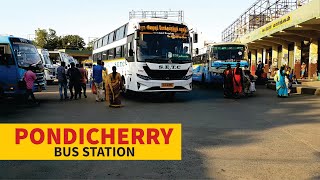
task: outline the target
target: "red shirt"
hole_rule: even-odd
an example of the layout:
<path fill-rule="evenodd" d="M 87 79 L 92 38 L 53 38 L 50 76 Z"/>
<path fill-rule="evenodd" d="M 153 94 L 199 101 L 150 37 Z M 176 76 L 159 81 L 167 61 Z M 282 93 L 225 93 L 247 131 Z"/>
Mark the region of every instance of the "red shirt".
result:
<path fill-rule="evenodd" d="M 29 90 L 31 89 L 32 91 L 34 83 L 34 82 L 37 78 L 35 73 L 30 70 L 28 70 L 25 74 L 24 78 L 26 82 L 27 89 Z"/>
<path fill-rule="evenodd" d="M 88 78 L 88 74 L 87 70 L 83 68 L 79 68 L 79 70 L 81 74 L 81 83 L 86 83 Z"/>

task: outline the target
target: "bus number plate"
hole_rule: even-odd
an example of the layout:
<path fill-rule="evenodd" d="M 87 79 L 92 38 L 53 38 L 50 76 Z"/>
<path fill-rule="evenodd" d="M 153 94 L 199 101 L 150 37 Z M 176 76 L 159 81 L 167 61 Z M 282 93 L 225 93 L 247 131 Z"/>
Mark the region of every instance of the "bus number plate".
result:
<path fill-rule="evenodd" d="M 162 83 L 161 88 L 174 88 L 174 83 Z"/>

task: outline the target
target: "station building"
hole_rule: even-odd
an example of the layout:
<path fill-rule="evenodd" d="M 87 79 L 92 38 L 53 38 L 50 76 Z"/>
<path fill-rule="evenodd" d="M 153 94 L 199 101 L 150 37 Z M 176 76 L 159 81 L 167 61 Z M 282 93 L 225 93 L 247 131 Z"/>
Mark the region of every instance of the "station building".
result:
<path fill-rule="evenodd" d="M 274 76 L 274 68 L 279 68 L 284 65 L 293 68 L 295 74 L 298 79 L 302 78 L 312 80 L 318 79 L 320 68 L 320 0 L 311 0 L 300 6 L 292 10 L 285 13 L 269 22 L 260 19 L 264 14 L 260 13 L 256 18 L 259 19 L 261 26 L 259 26 L 246 33 L 240 34 L 236 34 L 236 29 L 232 35 L 238 35 L 228 40 L 237 40 L 248 45 L 250 63 L 252 72 L 254 73 L 258 62 L 260 61 L 265 64 L 265 72 L 267 73 L 271 68 L 271 76 Z M 279 7 L 285 8 L 290 6 L 290 4 L 285 5 L 285 0 L 282 5 L 277 7 L 281 10 Z M 222 37 L 226 40 L 229 39 Z"/>

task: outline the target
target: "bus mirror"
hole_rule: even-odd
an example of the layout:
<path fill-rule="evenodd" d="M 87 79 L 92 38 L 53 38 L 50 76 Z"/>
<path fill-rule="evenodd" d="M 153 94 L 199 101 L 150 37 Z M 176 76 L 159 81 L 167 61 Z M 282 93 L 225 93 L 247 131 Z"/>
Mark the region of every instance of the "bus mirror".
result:
<path fill-rule="evenodd" d="M 195 54 L 198 55 L 199 53 L 199 49 L 197 47 L 195 50 Z"/>
<path fill-rule="evenodd" d="M 131 48 L 129 51 L 129 55 L 131 58 L 134 54 L 134 52 Z"/>
<path fill-rule="evenodd" d="M 196 33 L 194 34 L 193 35 L 193 41 L 194 43 L 198 43 L 198 34 Z"/>
<path fill-rule="evenodd" d="M 135 32 L 134 36 L 135 40 L 140 40 L 139 35 L 140 34 L 138 30 L 136 31 Z"/>

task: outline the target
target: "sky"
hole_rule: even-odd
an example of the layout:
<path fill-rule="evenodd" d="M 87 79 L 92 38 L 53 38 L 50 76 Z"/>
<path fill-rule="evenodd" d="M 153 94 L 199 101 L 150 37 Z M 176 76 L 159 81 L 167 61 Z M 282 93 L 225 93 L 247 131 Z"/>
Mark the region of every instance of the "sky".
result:
<path fill-rule="evenodd" d="M 53 29 L 57 31 L 57 35 L 61 36 L 65 35 L 74 34 L 81 35 L 86 43 L 96 37 L 100 37 L 121 26 L 129 20 L 129 12 L 133 10 L 137 11 L 141 10 L 166 11 L 170 10 L 174 11 L 183 10 L 185 22 L 199 33 L 202 39 L 218 42 L 221 41 L 221 32 L 230 25 L 257 0 L 172 0 L 118 0 L 114 1 L 102 0 L 30 0 L 13 0 L 9 1 L 1 0 L 1 14 L 2 14 L 0 30 L 0 34 L 4 34 L 27 38 L 34 37 L 35 30 L 39 28 L 44 29 Z"/>

